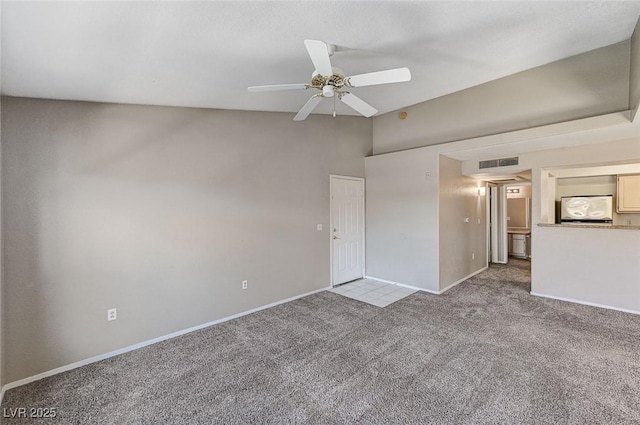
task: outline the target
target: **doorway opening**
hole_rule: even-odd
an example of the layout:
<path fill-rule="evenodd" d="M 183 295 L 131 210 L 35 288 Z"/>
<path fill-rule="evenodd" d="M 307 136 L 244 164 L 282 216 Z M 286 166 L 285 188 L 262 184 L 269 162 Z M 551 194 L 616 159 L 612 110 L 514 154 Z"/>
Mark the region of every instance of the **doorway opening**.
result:
<path fill-rule="evenodd" d="M 489 263 L 507 264 L 510 258 L 515 258 L 529 260 L 531 256 L 531 219 L 532 215 L 531 206 L 531 185 L 530 171 L 525 174 L 521 173 L 516 176 L 500 177 L 495 177 L 487 179 L 489 199 L 487 203 L 488 229 L 488 240 Z"/>

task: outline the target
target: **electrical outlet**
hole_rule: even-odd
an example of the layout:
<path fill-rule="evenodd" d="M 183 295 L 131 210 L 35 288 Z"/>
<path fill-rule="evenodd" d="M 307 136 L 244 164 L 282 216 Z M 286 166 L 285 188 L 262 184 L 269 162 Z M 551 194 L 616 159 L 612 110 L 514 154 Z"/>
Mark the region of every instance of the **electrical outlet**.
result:
<path fill-rule="evenodd" d="M 247 280 L 243 280 L 242 283 L 242 289 L 244 290 L 248 289 L 248 282 Z"/>
<path fill-rule="evenodd" d="M 317 230 L 320 231 L 322 230 L 322 224 L 317 224 Z"/>
<path fill-rule="evenodd" d="M 108 321 L 112 321 L 117 319 L 117 308 L 107 309 L 107 319 Z"/>
<path fill-rule="evenodd" d="M 627 225 L 632 225 L 632 220 L 631 219 L 627 219 Z"/>

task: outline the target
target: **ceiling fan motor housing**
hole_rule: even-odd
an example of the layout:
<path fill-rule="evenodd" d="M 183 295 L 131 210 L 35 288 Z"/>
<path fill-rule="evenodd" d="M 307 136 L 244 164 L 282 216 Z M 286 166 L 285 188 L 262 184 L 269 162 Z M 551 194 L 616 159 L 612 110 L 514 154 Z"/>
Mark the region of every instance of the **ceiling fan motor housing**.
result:
<path fill-rule="evenodd" d="M 336 67 L 332 68 L 333 74 L 327 77 L 321 75 L 316 72 L 313 72 L 310 86 L 317 89 L 322 90 L 323 86 L 330 85 L 338 89 L 345 85 L 345 76 L 342 70 Z"/>

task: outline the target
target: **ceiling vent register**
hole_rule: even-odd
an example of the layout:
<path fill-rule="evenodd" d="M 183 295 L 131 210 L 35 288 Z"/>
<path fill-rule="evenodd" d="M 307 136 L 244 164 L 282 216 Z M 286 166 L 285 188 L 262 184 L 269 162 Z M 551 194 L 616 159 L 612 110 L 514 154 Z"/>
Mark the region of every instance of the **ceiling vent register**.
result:
<path fill-rule="evenodd" d="M 518 165 L 519 163 L 519 157 L 511 157 L 509 158 L 493 159 L 489 160 L 479 161 L 479 169 L 493 168 L 500 167 Z"/>

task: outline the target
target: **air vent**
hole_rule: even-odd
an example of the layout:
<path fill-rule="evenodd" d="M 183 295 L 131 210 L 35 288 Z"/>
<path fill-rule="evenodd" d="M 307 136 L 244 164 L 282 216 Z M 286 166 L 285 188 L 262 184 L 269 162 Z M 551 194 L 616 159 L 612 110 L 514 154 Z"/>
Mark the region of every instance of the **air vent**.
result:
<path fill-rule="evenodd" d="M 517 165 L 519 164 L 519 157 L 511 157 L 509 158 L 505 158 L 479 161 L 479 169 L 492 168 L 508 166 Z"/>
<path fill-rule="evenodd" d="M 482 169 L 487 168 L 491 168 L 498 167 L 498 160 L 486 160 L 484 161 L 480 161 L 479 164 L 479 168 Z"/>
<path fill-rule="evenodd" d="M 510 158 L 503 158 L 498 160 L 498 165 L 499 167 L 517 165 L 519 164 L 519 158 L 517 157 L 512 157 Z"/>

